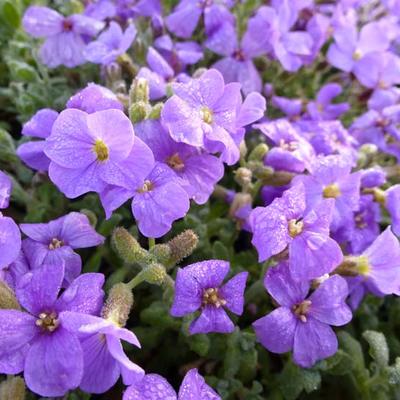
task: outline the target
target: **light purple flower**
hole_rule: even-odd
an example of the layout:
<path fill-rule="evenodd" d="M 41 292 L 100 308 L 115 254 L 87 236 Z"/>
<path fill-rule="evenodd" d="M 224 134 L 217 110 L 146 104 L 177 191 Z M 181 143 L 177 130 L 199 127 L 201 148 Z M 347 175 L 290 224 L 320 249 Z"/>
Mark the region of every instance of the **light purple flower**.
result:
<path fill-rule="evenodd" d="M 4 216 L 0 213 L 0 270 L 4 269 L 10 264 L 16 260 L 19 254 L 21 247 L 21 234 L 19 229 L 17 225 L 12 218 Z"/>
<path fill-rule="evenodd" d="M 76 249 L 97 246 L 104 242 L 104 237 L 98 234 L 91 225 L 86 215 L 76 212 L 72 212 L 48 223 L 32 224 L 20 224 L 21 230 L 28 238 L 23 241 L 23 246 L 24 252 L 28 255 L 30 262 L 35 268 L 44 264 L 49 265 L 64 264 L 65 268 L 65 280 L 68 284 L 78 277 L 81 271 L 82 262 L 80 256 L 73 250 Z"/>
<path fill-rule="evenodd" d="M 62 396 L 70 390 L 77 388 L 81 382 L 83 371 L 83 355 L 81 345 L 77 336 L 66 330 L 63 323 L 63 312 L 70 311 L 86 314 L 97 314 L 102 306 L 104 293 L 101 288 L 104 282 L 103 275 L 94 273 L 81 275 L 58 297 L 64 275 L 64 267 L 60 265 L 45 266 L 27 274 L 21 279 L 16 290 L 16 295 L 19 302 L 26 311 L 8 310 L 0 310 L 0 372 L 15 374 L 24 371 L 24 379 L 29 389 L 43 396 L 55 397 Z"/>
<path fill-rule="evenodd" d="M 300 136 L 290 122 L 285 119 L 279 119 L 253 125 L 253 128 L 259 129 L 274 145 L 268 152 L 264 159 L 265 164 L 270 166 L 278 170 L 282 170 L 302 173 L 305 169 L 309 169 L 312 160 L 316 156 L 313 148 L 304 138 Z"/>
<path fill-rule="evenodd" d="M 100 111 L 90 114 L 77 109 L 67 109 L 62 112 L 54 123 L 51 134 L 46 140 L 45 153 L 50 159 L 49 174 L 50 178 L 67 197 L 74 198 L 91 191 L 102 192 L 108 184 L 125 186 L 128 178 L 134 177 L 141 165 L 128 170 L 120 163 L 129 157 L 134 143 L 134 132 L 131 122 L 122 111 L 114 109 Z"/>
<path fill-rule="evenodd" d="M 91 37 L 96 35 L 103 27 L 104 23 L 92 18 L 82 15 L 76 14 L 66 17 L 47 7 L 31 6 L 25 12 L 22 23 L 25 31 L 35 38 L 47 38 L 39 51 L 41 59 L 48 67 L 53 68 L 63 65 L 70 67 L 74 67 L 85 62 L 83 52 L 86 46 L 83 35 Z"/>
<path fill-rule="evenodd" d="M 0 209 L 8 208 L 10 199 L 12 188 L 12 182 L 8 175 L 1 171 L 0 172 Z"/>
<path fill-rule="evenodd" d="M 302 99 L 290 99 L 285 97 L 273 95 L 271 99 L 272 105 L 282 111 L 288 117 L 292 120 L 298 119 L 302 113 L 303 103 Z"/>
<path fill-rule="evenodd" d="M 228 273 L 230 267 L 228 262 L 220 260 L 209 260 L 189 265 L 182 269 L 178 269 L 175 286 L 175 295 L 173 304 L 170 311 L 171 315 L 177 317 L 181 317 L 193 313 L 198 310 L 202 310 L 200 316 L 193 321 L 189 328 L 190 334 L 217 332 L 220 333 L 231 333 L 234 329 L 234 325 L 223 308 L 225 308 L 237 315 L 241 315 L 243 311 L 244 299 L 244 293 L 248 272 L 242 272 L 233 277 L 226 283 L 222 285 L 224 279 Z"/>
<path fill-rule="evenodd" d="M 126 29 L 124 33 L 119 24 L 111 20 L 110 26 L 103 32 L 99 36 L 96 41 L 91 42 L 84 50 L 84 57 L 89 61 L 93 63 L 107 65 L 114 61 L 128 50 L 135 38 L 137 32 L 135 26 L 131 23 Z"/>
<path fill-rule="evenodd" d="M 312 367 L 317 361 L 331 356 L 336 353 L 338 346 L 336 335 L 330 326 L 342 326 L 349 322 L 353 316 L 345 301 L 349 291 L 346 282 L 342 277 L 335 275 L 323 282 L 311 295 L 307 297 L 310 287 L 308 282 L 294 280 L 290 274 L 287 264 L 282 263 L 278 266 L 269 269 L 264 282 L 265 286 L 272 297 L 281 306 L 269 314 L 253 323 L 258 340 L 270 351 L 276 353 L 285 353 L 292 350 L 295 363 L 306 368 Z"/>
<path fill-rule="evenodd" d="M 289 266 L 292 274 L 295 278 L 304 280 L 317 278 L 332 271 L 341 263 L 343 256 L 339 246 L 329 235 L 329 228 L 334 207 L 333 199 L 328 199 L 321 202 L 307 212 L 306 207 L 305 188 L 301 183 L 282 193 L 282 197 L 274 200 L 272 204 L 266 207 L 257 207 L 251 214 L 249 218 L 253 233 L 252 243 L 257 249 L 259 256 L 259 262 L 264 261 L 288 248 L 289 256 Z"/>
<path fill-rule="evenodd" d="M 123 400 L 199 400 L 221 400 L 220 396 L 210 387 L 205 382 L 204 378 L 198 373 L 197 369 L 191 369 L 186 374 L 180 388 L 178 398 L 175 391 L 165 378 L 156 374 L 146 374 L 142 381 L 129 387 L 124 393 Z"/>
<path fill-rule="evenodd" d="M 140 344 L 135 334 L 127 329 L 120 327 L 118 323 L 110 319 L 104 319 L 99 317 L 72 312 L 63 312 L 63 323 L 65 328 L 79 337 L 83 353 L 83 367 L 84 371 L 80 387 L 83 391 L 90 393 L 102 393 L 114 386 L 121 374 L 124 385 L 130 385 L 136 382 L 140 382 L 144 376 L 144 372 L 142 368 L 130 361 L 124 352 L 121 342 L 123 340 L 140 348 Z"/>
<path fill-rule="evenodd" d="M 390 187 L 385 193 L 385 206 L 390 215 L 391 219 L 391 223 L 393 232 L 398 236 L 400 236 L 400 184 L 397 184 Z"/>
<path fill-rule="evenodd" d="M 195 147 L 190 146 L 184 143 L 179 143 L 172 140 L 168 133 L 157 120 L 147 120 L 135 125 L 136 135 L 142 139 L 151 149 L 156 160 L 169 166 L 180 179 L 180 184 L 185 190 L 190 198 L 200 205 L 206 202 L 213 191 L 216 183 L 223 177 L 224 169 L 222 161 L 216 157 L 208 154 Z"/>
<path fill-rule="evenodd" d="M 332 103 L 333 98 L 334 98 L 341 94 L 342 88 L 339 84 L 335 83 L 330 83 L 325 85 L 318 91 L 315 102 L 309 102 L 307 105 L 307 109 L 308 113 L 312 119 L 317 120 L 334 120 L 340 117 L 340 115 L 348 111 L 350 107 L 348 103 Z"/>
<path fill-rule="evenodd" d="M 108 185 L 100 195 L 103 206 L 106 212 L 106 216 L 109 217 L 113 211 L 129 199 L 132 199 L 132 213 L 136 220 L 139 229 L 142 234 L 148 237 L 158 238 L 167 233 L 171 228 L 174 221 L 185 216 L 189 209 L 190 205 L 188 195 L 181 185 L 180 180 L 172 170 L 167 165 L 160 163 L 156 163 L 154 167 L 148 175 L 141 181 L 134 182 L 127 188 Z"/>
<path fill-rule="evenodd" d="M 352 163 L 347 157 L 333 155 L 316 159 L 311 168 L 310 175 L 303 175 L 295 178 L 295 183 L 303 182 L 306 193 L 306 198 L 307 210 L 312 210 L 324 199 L 334 199 L 334 208 L 331 228 L 333 232 L 353 218 L 353 212 L 359 210 L 360 186 L 361 172 L 351 173 Z"/>

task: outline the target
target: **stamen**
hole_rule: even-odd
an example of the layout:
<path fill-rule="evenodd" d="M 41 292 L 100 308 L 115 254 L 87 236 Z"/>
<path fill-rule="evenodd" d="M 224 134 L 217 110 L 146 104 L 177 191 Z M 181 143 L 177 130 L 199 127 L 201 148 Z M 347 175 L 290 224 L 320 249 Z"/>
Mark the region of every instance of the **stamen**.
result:
<path fill-rule="evenodd" d="M 304 222 L 302 220 L 298 221 L 295 219 L 293 219 L 289 221 L 288 227 L 289 235 L 293 238 L 299 235 L 302 231 L 304 226 Z"/>
<path fill-rule="evenodd" d="M 361 51 L 359 50 L 355 50 L 353 53 L 352 57 L 354 61 L 357 61 L 361 59 L 362 55 Z"/>
<path fill-rule="evenodd" d="M 53 238 L 47 247 L 51 250 L 57 249 L 63 246 L 64 244 L 65 243 L 57 238 Z"/>
<path fill-rule="evenodd" d="M 307 318 L 306 316 L 310 307 L 312 303 L 310 300 L 304 300 L 304 301 L 297 305 L 294 305 L 292 309 L 293 309 L 293 311 L 303 323 L 307 322 Z"/>
<path fill-rule="evenodd" d="M 178 153 L 176 153 L 170 157 L 166 160 L 166 163 L 173 169 L 177 171 L 178 171 L 182 170 L 185 166 L 183 162 Z"/>
<path fill-rule="evenodd" d="M 323 197 L 326 198 L 336 198 L 340 196 L 341 194 L 341 192 L 339 186 L 336 184 L 332 184 L 327 186 L 323 189 Z"/>
<path fill-rule="evenodd" d="M 95 143 L 93 147 L 93 151 L 94 151 L 97 157 L 97 160 L 101 162 L 108 160 L 109 156 L 109 151 L 107 146 L 104 142 L 104 141 L 100 139 L 96 139 Z"/>
<path fill-rule="evenodd" d="M 44 331 L 51 332 L 49 333 L 54 332 L 57 328 L 59 324 L 59 322 L 57 318 L 57 314 L 54 312 L 46 313 L 48 312 L 44 312 L 39 314 L 39 318 L 35 321 L 36 326 L 41 328 Z"/>
<path fill-rule="evenodd" d="M 202 107 L 200 112 L 201 114 L 201 116 L 204 122 L 208 124 L 212 124 L 213 120 L 213 114 L 211 110 L 207 107 Z"/>
<path fill-rule="evenodd" d="M 153 183 L 151 181 L 147 180 L 146 179 L 141 189 L 138 190 L 138 193 L 143 193 L 151 191 L 153 188 Z"/>
<path fill-rule="evenodd" d="M 370 271 L 371 268 L 370 267 L 368 258 L 365 256 L 361 256 L 357 258 L 357 270 L 360 275 L 368 275 Z"/>
<path fill-rule="evenodd" d="M 203 306 L 208 305 L 213 305 L 218 308 L 222 306 L 226 305 L 226 300 L 225 300 L 220 297 L 218 288 L 209 288 L 204 291 L 203 296 L 203 300 L 202 302 Z"/>

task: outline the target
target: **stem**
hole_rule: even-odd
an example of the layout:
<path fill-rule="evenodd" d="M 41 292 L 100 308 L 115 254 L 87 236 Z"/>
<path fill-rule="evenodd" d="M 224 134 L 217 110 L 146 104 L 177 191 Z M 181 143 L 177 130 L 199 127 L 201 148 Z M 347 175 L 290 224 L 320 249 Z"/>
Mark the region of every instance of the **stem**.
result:
<path fill-rule="evenodd" d="M 149 249 L 151 249 L 155 246 L 156 242 L 155 244 L 155 238 L 148 238 L 149 245 Z"/>
<path fill-rule="evenodd" d="M 140 271 L 140 273 L 136 275 L 133 279 L 126 284 L 131 290 L 135 288 L 137 286 L 144 281 L 144 277 L 142 273 Z"/>

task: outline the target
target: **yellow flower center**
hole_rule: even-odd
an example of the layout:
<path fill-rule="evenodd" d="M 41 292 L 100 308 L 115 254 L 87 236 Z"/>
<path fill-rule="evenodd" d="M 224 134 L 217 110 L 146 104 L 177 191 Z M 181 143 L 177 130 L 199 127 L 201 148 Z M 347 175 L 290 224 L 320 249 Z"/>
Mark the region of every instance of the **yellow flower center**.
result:
<path fill-rule="evenodd" d="M 168 158 L 166 162 L 171 168 L 177 171 L 178 171 L 182 170 L 185 166 L 183 162 L 178 153 L 175 153 L 175 154 Z"/>
<path fill-rule="evenodd" d="M 289 221 L 288 226 L 289 235 L 293 238 L 299 235 L 302 231 L 304 226 L 304 222 L 300 220 L 301 221 L 298 221 L 294 219 L 293 219 Z"/>
<path fill-rule="evenodd" d="M 57 249 L 63 246 L 64 245 L 63 241 L 62 241 L 57 238 L 53 238 L 47 247 L 51 250 Z"/>
<path fill-rule="evenodd" d="M 371 268 L 370 267 L 368 259 L 366 256 L 359 256 L 357 260 L 357 270 L 360 275 L 364 275 L 365 276 L 369 274 Z"/>
<path fill-rule="evenodd" d="M 151 191 L 153 189 L 153 185 L 151 181 L 147 180 L 146 179 L 141 189 L 138 190 L 139 193 L 143 193 Z"/>
<path fill-rule="evenodd" d="M 353 53 L 352 57 L 354 61 L 357 61 L 361 59 L 362 55 L 361 51 L 359 50 L 355 50 Z"/>
<path fill-rule="evenodd" d="M 57 314 L 54 312 L 46 313 L 48 312 L 44 312 L 39 314 L 39 318 L 35 321 L 36 326 L 40 327 L 43 331 L 52 332 L 54 332 L 57 328 L 59 324 L 59 322 L 57 318 Z"/>
<path fill-rule="evenodd" d="M 307 318 L 306 316 L 310 307 L 312 303 L 310 300 L 305 300 L 299 304 L 293 306 L 292 310 L 298 317 L 303 323 L 307 322 Z"/>
<path fill-rule="evenodd" d="M 225 305 L 226 304 L 226 300 L 225 300 L 220 297 L 218 288 L 209 288 L 204 291 L 203 296 L 203 300 L 202 302 L 203 306 L 208 305 L 212 305 L 218 308 Z"/>
<path fill-rule="evenodd" d="M 323 197 L 326 198 L 336 198 L 340 196 L 341 194 L 340 188 L 339 188 L 337 184 L 333 184 L 326 186 L 323 190 Z"/>
<path fill-rule="evenodd" d="M 104 142 L 104 141 L 100 139 L 96 139 L 95 143 L 93 147 L 93 151 L 95 152 L 98 161 L 103 162 L 109 159 L 109 151 L 107 146 Z"/>
<path fill-rule="evenodd" d="M 212 124 L 213 120 L 213 114 L 211 110 L 207 107 L 202 107 L 201 112 L 201 116 L 204 122 L 208 124 Z"/>

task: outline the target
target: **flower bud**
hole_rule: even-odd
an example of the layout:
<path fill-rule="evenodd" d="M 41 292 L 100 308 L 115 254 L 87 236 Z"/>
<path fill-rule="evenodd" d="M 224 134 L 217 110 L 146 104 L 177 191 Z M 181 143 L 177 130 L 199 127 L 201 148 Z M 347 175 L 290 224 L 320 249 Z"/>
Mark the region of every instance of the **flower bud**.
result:
<path fill-rule="evenodd" d="M 174 264 L 178 263 L 193 253 L 198 244 L 198 237 L 193 230 L 186 230 L 168 242 L 167 245 L 169 246 L 171 253 L 170 262 Z"/>
<path fill-rule="evenodd" d="M 87 216 L 89 220 L 89 222 L 92 227 L 96 227 L 97 223 L 97 218 L 96 214 L 92 211 L 88 209 L 81 209 L 80 212 L 81 213 Z"/>
<path fill-rule="evenodd" d="M 149 86 L 148 81 L 144 78 L 135 78 L 133 81 L 129 91 L 130 103 L 131 105 L 139 102 L 143 102 L 146 104 L 150 103 L 149 102 Z"/>
<path fill-rule="evenodd" d="M 231 204 L 229 211 L 229 216 L 231 217 L 235 217 L 237 211 L 244 206 L 249 205 L 247 204 L 252 204 L 252 198 L 250 194 L 248 193 L 237 193 L 234 198 L 234 199 Z"/>
<path fill-rule="evenodd" d="M 142 101 L 141 101 L 134 103 L 130 106 L 129 110 L 129 114 L 130 120 L 134 123 L 136 123 L 142 121 L 147 118 L 151 110 L 151 107 L 146 103 Z"/>
<path fill-rule="evenodd" d="M 252 172 L 250 169 L 243 167 L 239 167 L 235 172 L 235 180 L 240 186 L 245 188 L 249 186 L 251 184 L 252 178 Z"/>
<path fill-rule="evenodd" d="M 141 273 L 143 275 L 143 279 L 150 284 L 161 285 L 164 283 L 166 276 L 167 276 L 165 267 L 161 264 L 157 263 L 153 263 L 144 269 Z"/>
<path fill-rule="evenodd" d="M 15 295 L 13 291 L 4 281 L 0 281 L 0 309 L 11 309 L 20 310 L 21 308 Z"/>
<path fill-rule="evenodd" d="M 113 321 L 116 324 L 121 327 L 124 327 L 129 317 L 130 312 L 132 308 L 134 300 L 132 292 L 130 288 L 126 284 L 122 283 L 116 283 L 111 289 L 109 293 L 108 297 L 102 310 L 102 318 Z"/>
<path fill-rule="evenodd" d="M 272 167 L 266 166 L 259 166 L 255 168 L 254 172 L 254 176 L 258 179 L 262 180 L 262 181 L 271 179 L 274 175 L 274 170 Z"/>
<path fill-rule="evenodd" d="M 149 119 L 159 119 L 161 114 L 162 109 L 164 105 L 161 101 L 160 103 L 155 104 L 152 108 L 149 114 Z"/>
<path fill-rule="evenodd" d="M 9 377 L 4 381 L 0 385 L 0 400 L 24 400 L 26 392 L 24 380 L 20 377 L 17 376 L 13 377 Z"/>
<path fill-rule="evenodd" d="M 124 228 L 119 227 L 114 230 L 112 237 L 112 243 L 114 248 L 118 254 L 125 262 L 129 264 L 138 263 L 146 263 L 150 262 L 151 258 L 149 254 L 146 250 L 142 248 L 135 238 Z"/>
<path fill-rule="evenodd" d="M 264 143 L 260 143 L 251 151 L 249 156 L 248 159 L 250 161 L 262 161 L 269 150 L 269 149 L 268 145 Z"/>
<path fill-rule="evenodd" d="M 168 263 L 171 257 L 171 251 L 170 247 L 166 244 L 157 244 L 150 250 L 150 254 L 154 255 L 157 260 L 161 263 L 164 264 Z"/>

